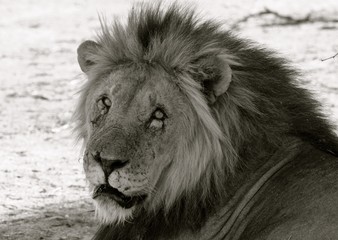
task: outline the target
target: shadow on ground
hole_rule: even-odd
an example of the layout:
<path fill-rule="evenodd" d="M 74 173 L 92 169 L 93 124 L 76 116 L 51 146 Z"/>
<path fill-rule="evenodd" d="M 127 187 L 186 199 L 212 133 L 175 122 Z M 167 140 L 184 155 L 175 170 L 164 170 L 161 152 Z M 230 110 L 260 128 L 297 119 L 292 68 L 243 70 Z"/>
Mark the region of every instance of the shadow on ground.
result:
<path fill-rule="evenodd" d="M 17 212 L 13 212 L 8 216 L 9 220 L 0 223 L 0 235 L 2 240 L 33 240 L 31 239 L 41 240 L 45 239 L 52 240 L 75 240 L 80 239 L 89 240 L 93 235 L 97 227 L 97 225 L 93 217 L 94 215 L 93 207 L 87 203 L 71 202 L 73 203 L 66 202 L 68 203 L 48 205 L 36 210 L 35 208 L 33 212 L 29 211 L 29 216 L 23 217 L 26 214 L 21 210 Z"/>

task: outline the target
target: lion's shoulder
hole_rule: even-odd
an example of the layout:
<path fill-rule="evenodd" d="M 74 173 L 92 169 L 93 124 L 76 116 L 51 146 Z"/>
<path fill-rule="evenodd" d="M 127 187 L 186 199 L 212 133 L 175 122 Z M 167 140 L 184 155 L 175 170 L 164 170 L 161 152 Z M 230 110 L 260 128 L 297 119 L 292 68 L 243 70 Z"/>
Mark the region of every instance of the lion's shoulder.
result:
<path fill-rule="evenodd" d="M 252 239 L 284 239 L 283 236 L 287 239 L 321 239 L 325 239 L 331 234 L 336 237 L 338 233 L 338 220 L 337 216 L 338 210 L 338 158 L 332 155 L 319 150 L 313 147 L 309 147 L 292 161 L 278 174 L 272 180 L 262 195 L 256 201 L 257 205 L 256 209 L 264 205 L 263 209 L 257 212 L 244 232 L 241 239 L 247 239 L 248 235 Z"/>

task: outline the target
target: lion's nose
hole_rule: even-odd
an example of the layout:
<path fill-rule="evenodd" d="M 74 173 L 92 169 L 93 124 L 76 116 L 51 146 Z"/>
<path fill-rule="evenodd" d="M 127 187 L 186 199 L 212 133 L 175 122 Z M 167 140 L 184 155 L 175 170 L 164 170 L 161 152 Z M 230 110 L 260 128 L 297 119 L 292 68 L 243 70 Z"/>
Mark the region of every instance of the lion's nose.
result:
<path fill-rule="evenodd" d="M 101 164 L 103 170 L 107 178 L 114 170 L 115 170 L 123 167 L 128 164 L 129 160 L 119 159 L 109 159 L 106 157 L 102 157 L 100 153 L 101 152 L 96 152 L 91 155 L 93 156 L 94 160 Z"/>

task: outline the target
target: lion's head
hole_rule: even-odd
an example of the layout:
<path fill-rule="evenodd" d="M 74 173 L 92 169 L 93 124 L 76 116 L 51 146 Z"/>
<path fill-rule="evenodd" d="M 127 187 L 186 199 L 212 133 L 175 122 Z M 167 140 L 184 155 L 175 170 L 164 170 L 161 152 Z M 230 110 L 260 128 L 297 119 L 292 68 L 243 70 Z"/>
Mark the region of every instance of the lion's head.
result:
<path fill-rule="evenodd" d="M 86 176 L 97 207 L 96 212 L 101 221 L 108 224 L 121 223 L 133 225 L 132 220 L 138 219 L 139 233 L 146 228 L 164 229 L 174 223 L 172 231 L 185 225 L 198 228 L 208 216 L 227 200 L 227 196 L 252 173 L 261 162 L 268 157 L 289 137 L 295 135 L 326 150 L 334 138 L 328 126 L 316 109 L 317 105 L 303 89 L 297 87 L 293 81 L 297 74 L 272 53 L 258 48 L 254 48 L 252 44 L 237 38 L 228 32 L 223 32 L 214 22 L 199 22 L 190 11 L 173 6 L 163 13 L 160 7 L 146 8 L 132 11 L 126 25 L 117 22 L 111 26 L 104 23 L 96 41 L 85 41 L 78 49 L 78 61 L 88 80 L 83 88 L 76 112 L 77 130 L 85 145 L 84 166 Z M 318 137 L 325 136 L 324 141 L 318 141 Z M 131 234 L 126 227 L 124 234 Z"/>
<path fill-rule="evenodd" d="M 177 199 L 185 196 L 199 184 L 201 199 L 209 195 L 211 186 L 219 183 L 224 176 L 224 171 L 231 171 L 235 157 L 233 147 L 225 136 L 208 104 L 214 104 L 216 99 L 226 91 L 231 81 L 231 70 L 229 64 L 235 62 L 227 57 L 227 53 L 214 43 L 199 47 L 196 53 L 190 53 L 196 48 L 193 36 L 173 42 L 170 38 L 175 38 L 175 33 L 171 33 L 171 26 L 167 26 L 166 39 L 161 40 L 162 36 L 152 36 L 144 30 L 137 30 L 135 15 L 131 16 L 127 29 L 118 24 L 112 29 L 105 25 L 97 42 L 85 41 L 78 49 L 78 58 L 81 69 L 88 75 L 88 80 L 82 92 L 77 112 L 79 123 L 78 128 L 80 135 L 85 141 L 84 169 L 97 207 L 97 215 L 103 222 L 110 223 L 131 219 L 139 207 L 152 212 L 160 206 L 169 209 Z M 139 31 L 139 36 L 135 37 L 135 31 Z M 149 42 L 148 37 L 155 37 Z"/>

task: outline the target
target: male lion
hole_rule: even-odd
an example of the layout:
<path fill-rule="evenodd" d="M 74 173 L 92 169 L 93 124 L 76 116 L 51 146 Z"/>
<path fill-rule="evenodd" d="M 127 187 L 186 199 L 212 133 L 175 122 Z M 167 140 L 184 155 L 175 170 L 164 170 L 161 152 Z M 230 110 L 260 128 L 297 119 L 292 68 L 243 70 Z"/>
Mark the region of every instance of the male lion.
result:
<path fill-rule="evenodd" d="M 160 6 L 142 6 L 131 11 L 126 25 L 117 22 L 111 26 L 103 22 L 101 31 L 96 42 L 86 41 L 78 47 L 78 63 L 88 79 L 82 91 L 76 112 L 77 130 L 85 144 L 84 169 L 96 207 L 96 214 L 103 224 L 93 239 L 201 239 L 205 240 L 220 239 L 232 240 L 265 239 L 295 240 L 324 239 L 338 239 L 338 141 L 331 127 L 318 110 L 318 104 L 307 91 L 297 85 L 298 74 L 285 60 L 266 50 L 223 30 L 215 22 L 199 20 L 191 10 L 174 5 L 165 10 Z"/>

